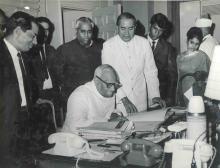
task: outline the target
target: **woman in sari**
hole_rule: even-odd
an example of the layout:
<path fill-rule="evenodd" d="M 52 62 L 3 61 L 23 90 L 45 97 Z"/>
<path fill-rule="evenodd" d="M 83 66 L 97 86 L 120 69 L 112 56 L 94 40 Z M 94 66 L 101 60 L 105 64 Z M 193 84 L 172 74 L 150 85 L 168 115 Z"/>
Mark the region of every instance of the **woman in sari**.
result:
<path fill-rule="evenodd" d="M 188 30 L 187 35 L 187 50 L 181 53 L 177 56 L 178 81 L 177 86 L 177 95 L 176 97 L 177 101 L 177 105 L 186 107 L 188 105 L 189 99 L 192 95 L 203 95 L 202 91 L 200 89 L 200 93 L 195 93 L 195 89 L 192 87 L 197 81 L 197 84 L 201 84 L 201 80 L 203 82 L 208 74 L 210 65 L 210 60 L 206 54 L 198 49 L 200 44 L 202 41 L 202 33 L 200 29 L 196 27 L 192 27 Z"/>

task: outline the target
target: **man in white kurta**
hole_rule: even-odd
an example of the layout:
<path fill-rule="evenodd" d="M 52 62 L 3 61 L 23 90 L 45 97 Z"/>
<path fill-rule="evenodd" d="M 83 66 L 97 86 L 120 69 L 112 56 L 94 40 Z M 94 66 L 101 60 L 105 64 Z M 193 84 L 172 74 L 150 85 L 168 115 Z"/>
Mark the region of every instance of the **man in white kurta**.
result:
<path fill-rule="evenodd" d="M 216 39 L 212 36 L 210 35 L 212 34 L 210 34 L 206 35 L 204 38 L 203 36 L 203 41 L 200 45 L 199 50 L 200 50 L 206 53 L 209 57 L 212 62 L 212 59 L 215 46 L 219 44 L 218 43 Z"/>
<path fill-rule="evenodd" d="M 102 121 L 108 121 L 111 115 L 115 110 L 115 99 L 114 95 L 117 88 L 115 88 L 119 81 L 117 74 L 110 65 L 100 65 L 95 72 L 94 78 L 92 81 L 80 86 L 74 91 L 73 91 L 68 100 L 67 105 L 67 112 L 66 119 L 64 123 L 62 131 L 67 132 L 75 132 L 78 127 L 84 127 L 89 125 L 95 122 Z M 118 106 L 117 109 L 121 111 L 126 116 L 125 110 L 123 110 L 123 107 Z M 110 84 L 110 86 L 106 86 L 106 82 Z"/>
<path fill-rule="evenodd" d="M 155 102 L 165 105 L 160 98 L 159 88 L 158 73 L 155 63 L 153 55 L 152 50 L 147 39 L 136 35 L 134 35 L 135 30 L 136 20 L 134 16 L 129 13 L 124 13 L 119 16 L 117 21 L 118 31 L 118 35 L 115 36 L 106 41 L 104 44 L 102 52 L 102 64 L 110 64 L 118 72 L 121 82 L 123 86 L 118 90 L 117 94 L 124 104 L 126 109 L 128 113 L 133 112 L 146 110 L 148 105 L 148 100 L 150 105 Z M 137 108 L 133 108 L 133 111 L 126 108 L 126 103 L 123 102 L 123 98 L 128 99 L 130 104 Z"/>
<path fill-rule="evenodd" d="M 211 19 L 205 18 L 201 18 L 196 20 L 195 25 L 196 27 L 200 28 L 203 34 L 203 39 L 201 44 L 200 45 L 199 50 L 200 50 L 206 53 L 212 62 L 213 53 L 215 46 L 218 45 L 218 41 L 210 34 L 212 24 L 213 24 Z"/>

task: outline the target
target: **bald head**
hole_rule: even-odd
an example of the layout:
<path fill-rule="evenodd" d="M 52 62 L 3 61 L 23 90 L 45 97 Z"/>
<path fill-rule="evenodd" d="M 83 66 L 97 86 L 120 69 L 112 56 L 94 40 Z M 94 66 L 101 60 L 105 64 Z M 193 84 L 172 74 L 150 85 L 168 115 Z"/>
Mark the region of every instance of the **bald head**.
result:
<path fill-rule="evenodd" d="M 111 97 L 113 96 L 120 85 L 120 83 L 119 78 L 117 73 L 113 67 L 107 64 L 103 64 L 96 68 L 94 75 L 94 79 L 93 79 L 97 89 L 100 94 L 104 97 Z"/>
<path fill-rule="evenodd" d="M 100 66 L 96 68 L 94 75 L 94 78 L 97 76 L 101 77 L 107 73 L 111 73 L 112 75 L 117 76 L 118 79 L 118 74 L 117 73 L 113 67 L 107 64 L 102 64 L 104 65 L 100 65 Z"/>

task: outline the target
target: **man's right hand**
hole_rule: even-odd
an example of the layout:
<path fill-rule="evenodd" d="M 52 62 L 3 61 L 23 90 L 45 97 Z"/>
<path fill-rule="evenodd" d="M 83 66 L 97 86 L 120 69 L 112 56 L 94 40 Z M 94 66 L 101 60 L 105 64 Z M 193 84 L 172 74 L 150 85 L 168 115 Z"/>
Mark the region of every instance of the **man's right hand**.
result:
<path fill-rule="evenodd" d="M 128 98 L 129 97 L 125 97 L 121 99 L 125 108 L 127 113 L 134 113 L 138 112 L 138 111 L 136 107 Z"/>

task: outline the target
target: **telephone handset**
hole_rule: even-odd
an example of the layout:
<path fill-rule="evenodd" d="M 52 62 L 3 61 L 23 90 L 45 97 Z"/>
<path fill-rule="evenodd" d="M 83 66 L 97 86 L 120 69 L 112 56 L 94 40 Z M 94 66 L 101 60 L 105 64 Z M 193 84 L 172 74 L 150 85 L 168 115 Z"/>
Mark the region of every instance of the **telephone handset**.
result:
<path fill-rule="evenodd" d="M 125 158 L 124 163 L 126 165 L 132 165 L 145 166 L 149 167 L 154 165 L 158 163 L 161 159 L 163 152 L 163 150 L 161 146 L 152 142 L 147 140 L 134 138 L 135 139 L 129 139 L 123 142 L 121 146 L 122 151 L 126 152 L 125 153 L 124 160 Z"/>
<path fill-rule="evenodd" d="M 68 156 L 72 157 L 87 152 L 91 157 L 92 158 L 96 159 L 97 158 L 102 158 L 104 155 L 104 153 L 101 153 L 97 151 L 92 150 L 89 145 L 86 139 L 83 138 L 75 134 L 71 133 L 70 133 L 58 132 L 60 133 L 55 133 L 50 135 L 48 138 L 48 143 L 52 144 L 55 143 L 55 145 L 53 149 L 53 152 L 55 155 Z"/>

